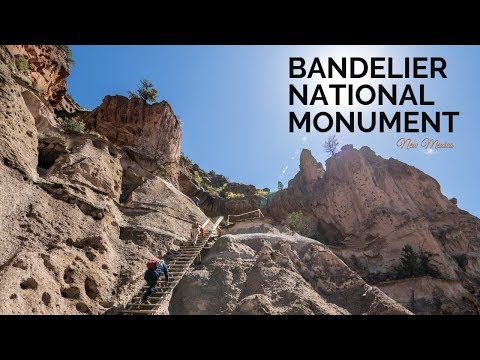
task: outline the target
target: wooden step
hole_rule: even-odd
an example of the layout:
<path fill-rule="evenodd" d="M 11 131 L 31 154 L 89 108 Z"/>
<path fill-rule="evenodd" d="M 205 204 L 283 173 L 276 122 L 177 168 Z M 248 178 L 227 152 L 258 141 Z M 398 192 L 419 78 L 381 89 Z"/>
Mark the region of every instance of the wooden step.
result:
<path fill-rule="evenodd" d="M 191 261 L 195 260 L 195 259 L 198 255 L 198 254 L 189 258 L 184 258 L 173 260 L 169 265 L 168 263 L 167 268 L 169 268 L 171 266 L 175 265 L 176 263 L 183 262 L 190 260 Z"/>
<path fill-rule="evenodd" d="M 178 284 L 173 284 L 169 286 L 157 286 L 157 287 L 154 291 L 154 293 L 159 292 L 161 292 L 165 290 L 171 290 L 171 288 L 176 286 Z M 141 288 L 142 293 L 146 291 L 148 288 L 148 286 L 145 286 Z"/>
<path fill-rule="evenodd" d="M 154 292 L 154 293 L 158 291 L 162 291 L 162 290 L 171 288 L 176 286 L 178 284 L 174 284 L 167 286 L 163 286 L 159 289 L 155 291 Z M 143 292 L 148 289 L 148 286 L 144 286 L 146 287 L 142 287 L 142 289 L 141 289 Z"/>
<path fill-rule="evenodd" d="M 156 310 L 123 310 L 123 313 L 125 314 L 129 314 L 146 315 L 150 315 L 155 314 Z"/>
<path fill-rule="evenodd" d="M 182 262 L 178 262 L 174 264 L 172 264 L 171 268 L 174 270 L 180 270 L 180 268 L 185 268 L 185 266 L 189 267 L 187 266 L 195 261 L 194 260 L 190 260 L 188 261 Z M 170 267 L 169 270 L 170 272 Z"/>
<path fill-rule="evenodd" d="M 148 298 L 150 300 L 155 300 L 160 301 L 158 300 L 163 300 L 167 297 L 163 295 L 159 296 L 155 296 L 153 295 Z M 143 296 L 137 296 L 132 298 L 132 301 L 137 301 L 143 299 Z M 165 295 L 168 295 L 170 293 L 165 293 Z"/>
<path fill-rule="evenodd" d="M 204 236 L 199 236 L 194 246 L 191 242 L 184 243 L 177 251 L 168 254 L 171 259 L 167 263 L 170 276 L 169 283 L 162 279 L 158 281 L 156 289 L 149 298 L 152 304 L 145 304 L 141 302 L 144 293 L 148 286 L 144 285 L 138 293 L 132 297 L 131 302 L 126 305 L 126 309 L 121 313 L 135 315 L 154 315 L 165 299 L 171 294 L 178 283 L 189 270 L 191 266 L 204 248 L 211 238 L 218 236 L 215 227 L 210 230 L 204 230 Z M 216 222 L 217 226 L 222 217 L 219 217 Z M 208 248 L 212 246 L 210 244 Z"/>
<path fill-rule="evenodd" d="M 156 287 L 156 289 L 158 289 L 166 287 L 167 284 L 179 284 L 177 283 L 181 280 L 172 280 L 167 283 L 165 281 L 159 282 L 157 282 Z M 145 289 L 149 287 L 147 284 L 145 284 L 141 287 L 144 288 L 146 288 Z"/>
<path fill-rule="evenodd" d="M 138 304 L 131 303 L 127 304 L 127 307 L 157 307 L 162 304 L 150 304 L 140 303 Z"/>
<path fill-rule="evenodd" d="M 184 266 L 188 264 L 193 262 L 195 260 L 193 259 L 191 260 L 179 261 L 175 263 L 170 266 L 172 268 L 182 266 Z"/>

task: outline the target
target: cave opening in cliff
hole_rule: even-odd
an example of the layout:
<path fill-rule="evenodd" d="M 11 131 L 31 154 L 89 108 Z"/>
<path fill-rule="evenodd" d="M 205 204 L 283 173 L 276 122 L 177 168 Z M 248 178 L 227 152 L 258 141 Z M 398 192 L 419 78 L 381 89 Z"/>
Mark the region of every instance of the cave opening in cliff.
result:
<path fill-rule="evenodd" d="M 317 230 L 315 234 L 310 237 L 315 239 L 327 245 L 332 245 L 337 246 L 341 244 L 343 238 L 341 232 L 334 226 L 330 224 L 319 222 L 317 226 Z"/>
<path fill-rule="evenodd" d="M 141 176 L 135 172 L 136 171 L 129 166 L 123 167 L 121 187 L 121 191 L 119 199 L 119 203 L 125 203 L 129 200 L 130 195 L 136 188 L 144 183 L 145 179 Z"/>
<path fill-rule="evenodd" d="M 57 159 L 62 155 L 66 153 L 66 148 L 63 143 L 55 142 L 39 141 L 38 146 L 38 156 L 37 171 L 39 175 L 44 175 L 47 171 L 49 169 L 53 166 Z"/>

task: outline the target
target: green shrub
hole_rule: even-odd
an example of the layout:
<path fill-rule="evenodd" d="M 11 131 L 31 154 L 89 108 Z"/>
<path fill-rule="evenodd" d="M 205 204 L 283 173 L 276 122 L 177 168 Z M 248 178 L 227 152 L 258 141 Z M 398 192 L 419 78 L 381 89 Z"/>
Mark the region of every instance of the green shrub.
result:
<path fill-rule="evenodd" d="M 223 184 L 221 187 L 215 187 L 204 181 L 204 180 L 201 176 L 198 171 L 194 171 L 194 178 L 197 183 L 201 186 L 202 186 L 204 190 L 213 196 L 220 197 L 221 190 L 222 192 L 228 183 Z"/>
<path fill-rule="evenodd" d="M 280 181 L 279 180 L 277 186 L 278 190 L 280 190 L 284 189 L 284 186 L 282 182 Z"/>
<path fill-rule="evenodd" d="M 194 171 L 194 178 L 196 182 L 200 185 L 202 185 L 203 181 L 203 179 L 198 172 L 199 171 Z"/>
<path fill-rule="evenodd" d="M 67 60 L 70 65 L 74 66 L 76 65 L 74 60 L 73 59 L 73 54 L 71 49 L 69 45 L 57 45 L 57 47 L 65 52 L 67 56 Z"/>
<path fill-rule="evenodd" d="M 245 195 L 240 193 L 227 192 L 225 195 L 226 198 L 229 199 L 236 199 L 245 198 Z"/>
<path fill-rule="evenodd" d="M 266 198 L 269 194 L 270 193 L 266 190 L 261 189 L 257 189 L 255 193 L 255 195 L 261 198 Z"/>
<path fill-rule="evenodd" d="M 154 88 L 152 83 L 146 79 L 141 79 L 139 88 L 137 88 L 136 92 L 128 91 L 128 94 L 130 98 L 142 98 L 145 102 L 149 101 L 153 103 L 157 101 L 157 95 L 158 91 Z"/>
<path fill-rule="evenodd" d="M 70 133 L 83 134 L 85 133 L 85 129 L 86 129 L 85 123 L 81 120 L 77 118 L 68 118 L 63 121 L 62 126 L 63 130 Z"/>
<path fill-rule="evenodd" d="M 46 135 L 42 132 L 37 132 L 37 138 L 38 140 L 42 140 L 46 138 Z"/>
<path fill-rule="evenodd" d="M 156 172 L 156 175 L 162 177 L 162 178 L 166 178 L 170 176 L 171 175 L 171 171 L 169 167 L 164 165 L 163 165 L 159 167 Z"/>
<path fill-rule="evenodd" d="M 18 56 L 15 60 L 15 65 L 18 71 L 20 72 L 24 72 L 28 71 L 29 67 L 28 61 L 25 57 L 21 56 Z"/>
<path fill-rule="evenodd" d="M 205 190 L 206 191 L 211 195 L 213 196 L 220 197 L 220 192 L 223 190 L 226 184 L 224 184 L 224 186 L 220 187 L 214 187 L 208 184 L 204 184 L 203 186 Z"/>
<path fill-rule="evenodd" d="M 300 211 L 290 213 L 287 217 L 287 226 L 293 231 L 298 231 L 300 226 L 304 219 L 303 218 L 303 213 Z"/>
<path fill-rule="evenodd" d="M 208 175 L 213 176 L 217 175 L 216 174 L 212 169 L 208 174 Z"/>
<path fill-rule="evenodd" d="M 440 274 L 435 266 L 431 262 L 432 253 L 421 250 L 419 254 L 414 251 L 411 245 L 405 245 L 402 250 L 402 254 L 400 260 L 400 264 L 395 267 L 396 274 L 396 278 L 399 279 L 407 278 L 418 277 L 429 275 L 433 277 L 439 277 Z"/>

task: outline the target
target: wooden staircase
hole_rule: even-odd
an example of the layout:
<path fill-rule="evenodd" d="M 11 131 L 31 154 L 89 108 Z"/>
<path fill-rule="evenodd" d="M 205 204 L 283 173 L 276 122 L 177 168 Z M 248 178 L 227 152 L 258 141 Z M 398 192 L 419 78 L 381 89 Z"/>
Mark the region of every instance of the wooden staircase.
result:
<path fill-rule="evenodd" d="M 132 315 L 155 315 L 163 304 L 165 299 L 170 295 L 175 287 L 187 271 L 197 257 L 200 257 L 200 253 L 207 243 L 210 238 L 218 236 L 217 228 L 224 217 L 219 217 L 212 225 L 211 229 L 207 230 L 206 229 L 211 220 L 207 220 L 202 226 L 204 229 L 204 236 L 199 236 L 194 246 L 191 241 L 181 246 L 173 260 L 167 263 L 170 276 L 168 283 L 164 280 L 164 276 L 157 282 L 157 286 L 155 290 L 149 298 L 150 304 L 143 304 L 142 299 L 144 292 L 148 287 L 147 285 L 143 286 L 140 290 L 125 307 L 122 313 Z"/>

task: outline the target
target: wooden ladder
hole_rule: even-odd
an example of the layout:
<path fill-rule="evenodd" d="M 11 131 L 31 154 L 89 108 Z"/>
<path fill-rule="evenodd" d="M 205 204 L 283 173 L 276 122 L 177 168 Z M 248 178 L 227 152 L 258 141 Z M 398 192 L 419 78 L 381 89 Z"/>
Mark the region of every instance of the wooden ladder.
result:
<path fill-rule="evenodd" d="M 212 226 L 211 230 L 204 230 L 204 236 L 199 236 L 195 245 L 190 241 L 181 246 L 174 259 L 167 264 L 169 272 L 169 282 L 165 281 L 162 274 L 162 280 L 158 281 L 156 289 L 149 298 L 150 305 L 142 303 L 142 299 L 144 292 L 148 287 L 147 285 L 143 286 L 140 290 L 125 307 L 121 314 L 138 315 L 153 315 L 157 313 L 166 298 L 171 294 L 173 290 L 188 270 L 196 258 L 200 256 L 200 252 L 205 246 L 210 238 L 218 236 L 217 229 L 224 217 L 219 217 Z M 209 219 L 201 226 L 205 229 L 211 219 Z"/>

